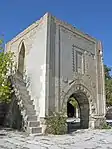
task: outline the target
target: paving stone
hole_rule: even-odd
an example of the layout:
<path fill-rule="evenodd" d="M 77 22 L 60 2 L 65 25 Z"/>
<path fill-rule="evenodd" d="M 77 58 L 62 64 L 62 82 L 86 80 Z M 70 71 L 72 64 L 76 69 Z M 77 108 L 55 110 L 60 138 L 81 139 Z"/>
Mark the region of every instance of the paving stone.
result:
<path fill-rule="evenodd" d="M 0 149 L 112 149 L 112 131 L 111 129 L 109 130 L 80 130 L 73 133 L 71 134 L 73 135 L 61 135 L 57 136 L 52 135 L 44 136 L 26 136 L 26 134 L 21 132 L 4 130 L 0 130 L 0 134 L 6 134 L 1 137 L 0 138 Z"/>

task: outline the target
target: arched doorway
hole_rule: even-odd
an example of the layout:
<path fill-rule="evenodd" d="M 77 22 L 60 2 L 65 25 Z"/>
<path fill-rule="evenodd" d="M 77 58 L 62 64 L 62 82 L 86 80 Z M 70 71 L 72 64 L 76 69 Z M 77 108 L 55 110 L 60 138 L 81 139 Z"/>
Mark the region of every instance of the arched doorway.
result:
<path fill-rule="evenodd" d="M 19 53 L 18 62 L 18 75 L 21 77 L 23 77 L 24 69 L 24 65 L 25 51 L 25 47 L 23 42 Z"/>
<path fill-rule="evenodd" d="M 69 114 L 70 112 L 70 117 L 76 117 L 75 113 L 76 107 L 72 106 L 74 105 L 69 103 L 69 102 L 71 98 L 73 98 L 77 101 L 79 112 L 80 121 L 80 125 L 77 127 L 75 128 L 83 129 L 87 129 L 89 126 L 89 104 L 88 100 L 86 96 L 83 92 L 75 92 L 77 93 L 73 93 L 69 98 L 67 102 L 67 114 L 69 118 Z"/>

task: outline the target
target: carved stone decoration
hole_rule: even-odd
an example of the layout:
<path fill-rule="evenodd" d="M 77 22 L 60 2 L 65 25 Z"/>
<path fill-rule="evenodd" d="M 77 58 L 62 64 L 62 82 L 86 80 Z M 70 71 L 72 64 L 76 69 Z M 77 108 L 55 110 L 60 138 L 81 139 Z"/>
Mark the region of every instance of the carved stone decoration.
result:
<path fill-rule="evenodd" d="M 63 77 L 63 81 L 64 83 L 68 83 L 68 78 L 67 77 Z"/>
<path fill-rule="evenodd" d="M 93 103 L 91 107 L 92 111 L 92 115 L 93 114 L 95 113 L 95 107 Z"/>
<path fill-rule="evenodd" d="M 96 113 L 96 109 L 94 105 L 94 102 L 92 96 L 90 92 L 85 86 L 81 84 L 77 84 L 78 82 L 79 81 L 74 81 L 76 82 L 72 82 L 74 83 L 72 84 L 68 87 L 67 85 L 66 89 L 63 91 L 62 97 L 61 95 L 61 108 L 62 108 L 66 109 L 66 104 L 70 96 L 75 93 L 75 94 L 79 96 L 78 98 L 79 98 L 80 102 L 82 102 L 80 101 L 85 98 L 83 96 L 83 98 L 81 96 L 81 94 L 84 95 L 82 94 L 86 95 L 87 99 L 89 103 L 89 107 L 91 116 L 93 115 L 93 117 Z M 83 102 L 84 106 L 81 106 L 81 103 L 80 103 L 81 109 L 86 108 L 86 106 L 83 101 L 82 104 Z M 82 98 L 81 100 L 80 98 Z"/>
<path fill-rule="evenodd" d="M 74 74 L 75 70 L 75 61 L 74 57 L 75 57 L 74 44 L 72 47 L 72 66 L 73 68 L 72 69 Z"/>

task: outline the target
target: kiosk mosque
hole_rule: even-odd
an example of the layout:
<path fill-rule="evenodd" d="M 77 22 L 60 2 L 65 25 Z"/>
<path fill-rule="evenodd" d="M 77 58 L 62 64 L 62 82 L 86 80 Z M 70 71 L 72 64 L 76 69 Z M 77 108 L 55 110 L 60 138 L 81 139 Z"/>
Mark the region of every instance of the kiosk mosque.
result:
<path fill-rule="evenodd" d="M 80 117 L 80 129 L 94 128 L 98 128 L 105 120 L 106 109 L 105 100 L 105 85 L 104 78 L 103 57 L 103 53 L 102 46 L 101 42 L 90 36 L 80 31 L 71 25 L 58 19 L 47 12 L 46 14 L 37 21 L 30 26 L 6 44 L 6 51 L 12 51 L 15 55 L 14 60 L 17 66 L 17 70 L 15 76 L 14 74 L 12 83 L 14 87 L 16 99 L 21 110 L 21 114 L 23 118 L 25 130 L 29 133 L 43 133 L 45 129 L 44 123 L 46 116 L 50 116 L 51 112 L 59 112 L 65 108 L 66 116 L 71 117 Z M 70 97 L 78 102 L 78 114 L 77 109 L 72 106 L 69 101 Z"/>

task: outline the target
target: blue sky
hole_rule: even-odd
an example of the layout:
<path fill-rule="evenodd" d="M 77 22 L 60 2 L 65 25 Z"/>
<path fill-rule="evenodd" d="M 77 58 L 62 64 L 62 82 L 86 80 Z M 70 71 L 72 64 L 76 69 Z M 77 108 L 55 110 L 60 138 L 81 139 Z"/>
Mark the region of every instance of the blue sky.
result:
<path fill-rule="evenodd" d="M 103 42 L 104 52 L 104 61 L 106 65 L 112 66 L 112 0 L 1 0 L 0 3 L 0 34 L 4 34 L 5 36 L 5 40 L 6 42 L 13 38 L 16 34 L 20 32 L 31 24 L 45 14 L 45 12 L 49 12 L 56 16 L 56 17 L 65 21 L 73 25 L 79 29 L 102 41 Z"/>

